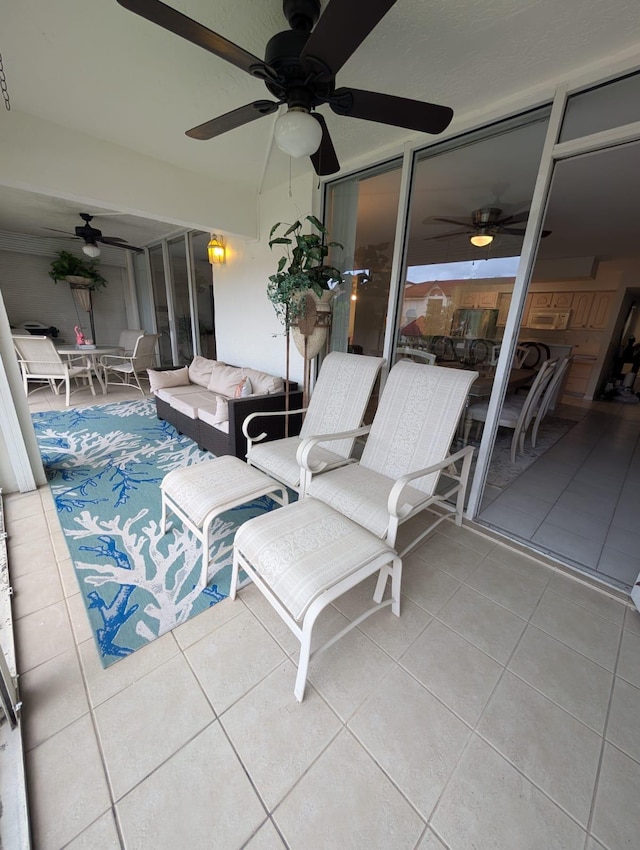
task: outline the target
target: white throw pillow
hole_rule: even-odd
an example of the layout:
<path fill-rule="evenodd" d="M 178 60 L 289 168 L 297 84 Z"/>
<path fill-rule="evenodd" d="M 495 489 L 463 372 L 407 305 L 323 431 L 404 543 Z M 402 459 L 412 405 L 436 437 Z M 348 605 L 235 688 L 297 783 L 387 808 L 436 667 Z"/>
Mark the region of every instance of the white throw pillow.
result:
<path fill-rule="evenodd" d="M 147 369 L 151 392 L 161 389 L 182 386 L 186 386 L 190 384 L 188 368 L 186 366 L 180 369 L 167 371 L 160 371 Z"/>
<path fill-rule="evenodd" d="M 206 389 L 208 386 L 212 370 L 219 361 L 209 359 L 196 355 L 189 366 L 189 374 L 191 382 L 200 386 Z"/>
<path fill-rule="evenodd" d="M 250 380 L 248 377 L 244 377 L 239 383 L 236 387 L 234 395 L 235 398 L 243 398 L 252 395 L 253 391 L 252 385 Z"/>
<path fill-rule="evenodd" d="M 216 394 L 233 399 L 236 387 L 244 377 L 243 370 L 240 368 L 227 365 L 220 363 L 216 363 L 213 367 L 208 385 L 208 390 Z"/>
<path fill-rule="evenodd" d="M 228 421 L 229 417 L 228 408 L 228 401 L 224 398 L 217 396 L 217 404 L 216 411 L 211 421 L 213 425 Z"/>

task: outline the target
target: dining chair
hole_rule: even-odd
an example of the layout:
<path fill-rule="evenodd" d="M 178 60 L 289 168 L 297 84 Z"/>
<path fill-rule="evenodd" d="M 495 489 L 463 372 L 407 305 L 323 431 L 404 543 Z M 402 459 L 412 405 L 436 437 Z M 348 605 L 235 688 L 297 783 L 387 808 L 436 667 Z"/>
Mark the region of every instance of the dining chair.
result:
<path fill-rule="evenodd" d="M 72 378 L 87 378 L 92 395 L 96 396 L 91 366 L 84 357 L 72 358 L 67 357 L 63 359 L 48 336 L 23 335 L 14 335 L 12 339 L 20 366 L 25 394 L 29 395 L 28 382 L 37 382 L 41 388 L 44 381 L 57 396 L 63 383 L 65 387 L 66 406 L 69 406 L 71 393 L 70 382 Z"/>
<path fill-rule="evenodd" d="M 118 343 L 118 348 L 122 349 L 122 354 L 125 356 L 132 356 L 138 338 L 145 335 L 145 331 L 141 329 L 125 329 L 121 331 Z"/>
<path fill-rule="evenodd" d="M 329 439 L 339 441 L 348 436 L 368 435 L 360 461 L 316 475 L 309 461 L 320 438 L 314 437 L 301 442 L 297 457 L 307 479 L 305 495 L 323 502 L 385 541 L 402 558 L 446 519 L 461 525 L 473 447 L 467 446 L 452 455 L 449 451 L 471 386 L 478 376 L 478 372 L 415 363 L 403 360 L 393 366 L 386 380 L 372 424 L 356 431 L 332 435 Z M 401 547 L 395 547 L 399 525 L 426 510 L 431 510 L 433 521 L 427 527 L 415 528 Z"/>
<path fill-rule="evenodd" d="M 103 371 L 105 392 L 108 388 L 109 376 L 117 376 L 119 383 L 133 387 L 132 378 L 143 395 L 145 391 L 140 383 L 138 373 L 143 372 L 154 365 L 154 359 L 157 340 L 161 338 L 159 334 L 149 334 L 137 337 L 134 349 L 131 355 L 120 355 L 110 354 L 102 355 L 100 359 L 100 365 Z"/>
<path fill-rule="evenodd" d="M 315 435 L 332 434 L 359 427 L 362 423 L 376 379 L 385 360 L 381 357 L 331 352 L 324 359 L 307 408 L 288 412 L 306 414 L 298 436 L 263 442 L 265 434 L 251 435 L 251 424 L 254 419 L 266 416 L 284 416 L 285 412 L 255 413 L 247 417 L 243 424 L 243 432 L 247 439 L 247 463 L 299 493 L 303 492 L 305 483 L 296 455 L 302 440 Z M 355 437 L 344 437 L 328 446 L 322 437 L 315 445 L 308 459 L 309 467 L 317 474 L 347 463 L 354 449 Z"/>
<path fill-rule="evenodd" d="M 549 359 L 544 362 L 537 373 L 530 390 L 526 396 L 508 395 L 505 399 L 500 413 L 499 426 L 512 429 L 513 433 L 511 445 L 511 462 L 514 463 L 518 450 L 523 453 L 525 436 L 530 424 L 538 409 L 542 396 L 553 376 L 557 363 L 557 359 Z M 489 402 L 485 401 L 470 405 L 466 412 L 466 422 L 476 422 L 476 438 L 479 438 L 481 429 L 486 420 Z"/>
<path fill-rule="evenodd" d="M 555 371 L 539 403 L 534 418 L 531 435 L 531 444 L 535 449 L 536 445 L 538 432 L 540 425 L 547 414 L 552 403 L 554 403 L 562 381 L 573 359 L 570 355 L 560 361 L 556 367 Z"/>
<path fill-rule="evenodd" d="M 401 346 L 396 348 L 396 354 L 398 358 L 408 359 L 411 360 L 415 358 L 417 362 L 423 362 L 430 365 L 435 365 L 436 361 L 436 355 L 431 352 L 406 346 Z"/>

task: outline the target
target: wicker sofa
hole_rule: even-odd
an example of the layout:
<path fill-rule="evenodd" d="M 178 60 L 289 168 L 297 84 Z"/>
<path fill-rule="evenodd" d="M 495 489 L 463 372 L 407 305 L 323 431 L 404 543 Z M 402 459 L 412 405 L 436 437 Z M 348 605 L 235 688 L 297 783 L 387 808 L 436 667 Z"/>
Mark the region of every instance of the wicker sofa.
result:
<path fill-rule="evenodd" d="M 159 371 L 148 370 L 150 385 L 155 397 L 157 418 L 170 422 L 178 431 L 194 440 L 200 448 L 216 455 L 232 455 L 244 459 L 247 450 L 246 439 L 242 431 L 242 424 L 250 413 L 286 410 L 285 383 L 283 379 L 254 369 L 231 366 L 222 362 L 196 356 L 189 367 Z M 266 440 L 278 439 L 284 436 L 284 417 L 258 417 L 252 424 L 252 434 L 267 433 Z M 302 393 L 296 383 L 289 382 L 289 409 L 296 410 L 302 408 Z M 298 435 L 301 425 L 301 415 L 295 414 L 289 417 L 289 436 Z"/>

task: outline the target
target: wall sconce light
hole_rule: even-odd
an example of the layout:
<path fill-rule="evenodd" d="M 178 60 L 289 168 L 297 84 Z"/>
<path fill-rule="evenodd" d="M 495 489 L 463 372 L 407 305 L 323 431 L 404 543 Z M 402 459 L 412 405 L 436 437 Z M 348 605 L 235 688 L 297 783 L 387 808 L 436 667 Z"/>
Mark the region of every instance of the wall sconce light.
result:
<path fill-rule="evenodd" d="M 207 246 L 208 258 L 210 264 L 224 264 L 226 261 L 226 249 L 222 237 L 218 237 L 214 233 Z"/>

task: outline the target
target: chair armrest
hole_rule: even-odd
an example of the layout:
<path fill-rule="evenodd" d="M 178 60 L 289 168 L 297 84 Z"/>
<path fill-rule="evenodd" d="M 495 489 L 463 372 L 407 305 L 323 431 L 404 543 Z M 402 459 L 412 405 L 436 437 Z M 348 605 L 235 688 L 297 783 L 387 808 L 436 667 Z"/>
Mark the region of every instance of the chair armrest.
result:
<path fill-rule="evenodd" d="M 131 356 L 110 354 L 106 354 L 101 356 L 99 360 L 101 366 L 107 366 L 110 364 L 105 361 L 111 360 L 120 362 L 123 361 L 131 362 L 133 358 Z"/>
<path fill-rule="evenodd" d="M 392 517 L 403 518 L 408 515 L 413 508 L 409 507 L 400 511 L 399 504 L 404 488 L 413 480 L 438 471 L 451 466 L 461 459 L 468 460 L 469 464 L 474 450 L 473 446 L 466 446 L 455 454 L 449 455 L 439 462 L 422 469 L 407 474 L 397 479 L 392 488 L 389 494 L 387 505 L 388 512 Z M 464 472 L 459 476 L 454 474 L 450 474 L 453 479 L 460 480 L 464 476 Z"/>
<path fill-rule="evenodd" d="M 364 436 L 370 432 L 371 426 L 367 425 L 359 428 L 343 432 L 339 432 L 323 435 L 314 435 L 303 440 L 297 450 L 296 459 L 298 465 L 308 472 L 316 473 L 321 471 L 327 465 L 322 463 L 312 467 L 309 461 L 309 455 L 315 445 L 321 442 L 326 442 L 334 440 L 340 440 L 352 437 Z"/>
<path fill-rule="evenodd" d="M 253 437 L 248 433 L 249 423 L 253 420 L 259 417 L 272 417 L 298 414 L 302 414 L 306 412 L 308 408 L 302 408 L 288 411 L 257 411 L 250 414 L 243 420 L 242 431 L 247 440 L 254 442 L 258 442 L 262 440 L 267 436 L 265 432 L 262 433 Z"/>

